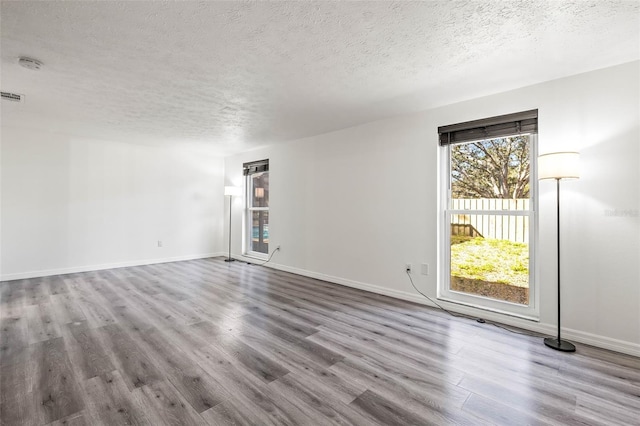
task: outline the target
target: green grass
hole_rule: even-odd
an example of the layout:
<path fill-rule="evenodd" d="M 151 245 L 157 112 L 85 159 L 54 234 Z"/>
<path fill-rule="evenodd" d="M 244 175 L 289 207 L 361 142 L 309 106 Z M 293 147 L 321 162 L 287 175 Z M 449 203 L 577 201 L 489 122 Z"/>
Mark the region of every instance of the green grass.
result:
<path fill-rule="evenodd" d="M 529 248 L 527 243 L 516 243 L 505 240 L 487 239 L 480 237 L 451 236 L 451 276 L 476 280 L 507 284 L 515 286 L 528 288 L 529 274 L 528 266 L 529 262 Z"/>

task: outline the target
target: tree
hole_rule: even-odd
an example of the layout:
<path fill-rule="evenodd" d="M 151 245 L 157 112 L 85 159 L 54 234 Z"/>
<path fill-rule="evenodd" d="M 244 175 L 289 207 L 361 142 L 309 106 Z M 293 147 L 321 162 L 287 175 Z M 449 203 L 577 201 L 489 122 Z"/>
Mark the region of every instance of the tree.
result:
<path fill-rule="evenodd" d="M 492 198 L 513 199 L 529 197 L 529 178 L 530 174 L 529 145 L 529 135 L 492 139 L 476 142 L 459 144 L 452 146 L 451 157 L 452 198 Z"/>

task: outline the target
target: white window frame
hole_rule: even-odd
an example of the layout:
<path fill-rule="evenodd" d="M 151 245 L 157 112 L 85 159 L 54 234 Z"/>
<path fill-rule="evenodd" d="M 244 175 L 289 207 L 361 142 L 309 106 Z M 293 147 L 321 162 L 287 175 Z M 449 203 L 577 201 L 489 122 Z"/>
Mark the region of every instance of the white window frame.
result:
<path fill-rule="evenodd" d="M 532 320 L 539 320 L 539 289 L 537 263 L 538 231 L 538 190 L 537 167 L 537 133 L 529 133 L 530 175 L 530 195 L 529 210 L 507 211 L 502 212 L 493 210 L 451 210 L 451 149 L 453 145 L 440 146 L 440 179 L 441 183 L 440 198 L 440 239 L 439 250 L 440 270 L 437 297 L 441 300 Z M 515 303 L 462 292 L 450 290 L 450 275 L 451 271 L 450 258 L 451 214 L 482 215 L 480 214 L 529 216 L 529 305 L 523 305 Z"/>
<path fill-rule="evenodd" d="M 248 257 L 264 260 L 268 259 L 268 253 L 263 253 L 251 250 L 252 244 L 253 221 L 252 217 L 252 213 L 258 211 L 265 211 L 269 213 L 269 207 L 253 207 L 252 204 L 254 190 L 253 183 L 253 178 L 259 175 L 268 174 L 269 170 L 264 172 L 254 173 L 246 175 L 245 186 L 246 190 L 245 193 L 245 223 L 244 230 L 245 234 L 244 243 L 244 255 Z"/>

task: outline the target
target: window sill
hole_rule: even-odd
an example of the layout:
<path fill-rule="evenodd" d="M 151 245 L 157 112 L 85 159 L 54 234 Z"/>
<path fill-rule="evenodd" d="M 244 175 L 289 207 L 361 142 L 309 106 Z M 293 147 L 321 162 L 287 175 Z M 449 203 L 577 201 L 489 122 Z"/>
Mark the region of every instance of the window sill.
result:
<path fill-rule="evenodd" d="M 246 253 L 245 252 L 242 256 L 249 259 L 253 259 L 257 260 L 264 261 L 268 259 L 268 255 L 260 253 L 250 252 Z"/>
<path fill-rule="evenodd" d="M 533 314 L 518 313 L 501 309 L 478 304 L 471 303 L 444 297 L 438 297 L 437 300 L 452 304 L 457 305 L 464 307 L 462 310 L 455 312 L 466 314 L 470 313 L 469 309 L 463 309 L 466 308 L 471 308 L 475 310 L 480 310 L 502 315 L 521 319 L 534 322 L 540 322 L 539 315 Z"/>

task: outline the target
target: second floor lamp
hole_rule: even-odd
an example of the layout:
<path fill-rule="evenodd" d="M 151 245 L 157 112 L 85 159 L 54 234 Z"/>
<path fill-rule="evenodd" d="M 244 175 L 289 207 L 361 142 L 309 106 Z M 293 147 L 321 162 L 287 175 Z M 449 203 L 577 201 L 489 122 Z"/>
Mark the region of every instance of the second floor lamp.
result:
<path fill-rule="evenodd" d="M 229 197 L 229 224 L 228 247 L 228 257 L 224 262 L 232 262 L 236 260 L 231 257 L 232 226 L 232 211 L 233 197 L 242 195 L 242 188 L 240 187 L 229 186 L 225 186 L 224 191 L 224 195 Z"/>

